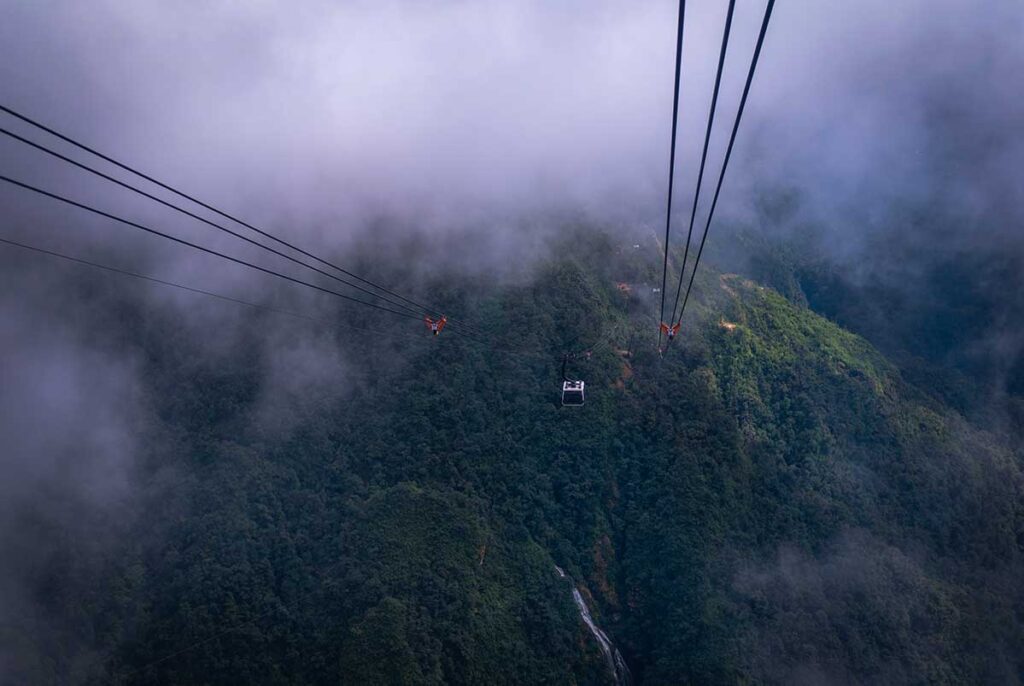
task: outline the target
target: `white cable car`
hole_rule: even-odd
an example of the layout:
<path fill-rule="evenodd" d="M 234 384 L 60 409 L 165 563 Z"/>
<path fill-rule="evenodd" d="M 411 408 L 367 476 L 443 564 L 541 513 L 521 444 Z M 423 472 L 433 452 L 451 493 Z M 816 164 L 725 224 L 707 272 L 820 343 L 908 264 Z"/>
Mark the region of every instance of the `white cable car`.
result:
<path fill-rule="evenodd" d="M 567 354 L 563 356 L 562 370 L 562 375 L 563 381 L 561 403 L 564 406 L 580 406 L 584 405 L 584 389 L 585 383 L 581 380 L 576 380 L 570 379 L 567 375 L 567 364 L 570 357 L 576 358 L 575 354 Z M 589 359 L 589 352 L 586 354 Z"/>
<path fill-rule="evenodd" d="M 585 383 L 580 380 L 564 380 L 562 388 L 562 398 L 561 402 L 563 406 L 580 406 L 584 405 L 584 389 Z"/>

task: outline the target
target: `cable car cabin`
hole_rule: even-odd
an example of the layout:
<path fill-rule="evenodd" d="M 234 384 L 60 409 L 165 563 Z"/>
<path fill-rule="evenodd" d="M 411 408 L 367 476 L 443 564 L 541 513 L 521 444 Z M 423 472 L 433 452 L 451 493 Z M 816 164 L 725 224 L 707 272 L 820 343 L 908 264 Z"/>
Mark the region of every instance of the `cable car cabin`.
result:
<path fill-rule="evenodd" d="M 584 381 L 571 381 L 567 380 L 563 382 L 562 395 L 562 406 L 580 406 L 584 405 Z"/>

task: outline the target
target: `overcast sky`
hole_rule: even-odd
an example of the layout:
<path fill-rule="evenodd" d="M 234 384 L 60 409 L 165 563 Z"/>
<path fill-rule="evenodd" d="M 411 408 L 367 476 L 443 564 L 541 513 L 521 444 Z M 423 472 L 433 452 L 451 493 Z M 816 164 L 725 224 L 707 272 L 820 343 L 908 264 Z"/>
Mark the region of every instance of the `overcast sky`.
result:
<path fill-rule="evenodd" d="M 662 208 L 666 180 L 676 5 L 673 1 L 565 0 L 499 2 L 437 1 L 152 3 L 2 0 L 0 71 L 4 102 L 259 221 L 288 221 L 296 230 L 321 231 L 328 220 L 343 218 L 326 243 L 381 212 L 441 225 L 501 213 L 583 208 L 627 220 L 654 220 Z M 953 176 L 965 201 L 985 210 L 1019 186 L 1004 167 L 1021 158 L 1024 5 L 1014 0 L 858 0 L 784 0 L 778 3 L 723 202 L 724 212 L 741 211 L 762 184 L 784 181 L 800 187 L 811 204 L 832 208 L 861 201 L 866 193 L 923 197 Z M 718 0 L 690 0 L 683 67 L 678 208 L 688 211 L 726 3 Z M 739 0 L 710 172 L 716 171 L 764 6 L 763 0 Z M 25 175 L 21 149 L 2 143 L 3 169 Z"/>

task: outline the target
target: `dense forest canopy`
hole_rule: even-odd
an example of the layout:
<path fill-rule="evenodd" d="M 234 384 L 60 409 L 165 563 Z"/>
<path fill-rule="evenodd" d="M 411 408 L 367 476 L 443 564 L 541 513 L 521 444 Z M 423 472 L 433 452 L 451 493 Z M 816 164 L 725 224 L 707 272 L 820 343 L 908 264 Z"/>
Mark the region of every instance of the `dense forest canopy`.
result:
<path fill-rule="evenodd" d="M 98 353 L 131 359 L 141 379 L 131 497 L 97 510 L 58 491 L 53 512 L 19 508 L 20 541 L 50 541 L 25 556 L 20 580 L 29 596 L 4 623 L 5 666 L 17 680 L 104 683 L 358 683 L 605 683 L 612 678 L 555 565 L 567 570 L 640 682 L 1006 682 L 1019 677 L 1024 646 L 1020 584 L 1024 538 L 1020 437 L 995 420 L 1019 402 L 1006 387 L 977 422 L 948 404 L 949 378 L 911 378 L 866 339 L 842 329 L 807 306 L 743 276 L 708 270 L 699 276 L 697 305 L 678 346 L 662 358 L 652 348 L 649 311 L 658 264 L 653 236 L 641 244 L 571 227 L 553 255 L 526 282 L 486 287 L 442 274 L 429 287 L 504 334 L 490 346 L 457 337 L 378 340 L 346 327 L 294 321 L 221 303 L 192 303 L 221 328 L 206 338 L 176 325 L 177 302 L 155 310 L 116 278 L 67 272 L 88 319 L 79 332 Z M 585 408 L 558 407 L 560 350 L 610 343 L 578 367 L 590 390 Z M 963 392 L 977 398 L 983 375 L 964 382 Z M 549 352 L 537 357 L 502 353 L 505 347 Z M 73 450 L 59 468 L 76 469 Z"/>

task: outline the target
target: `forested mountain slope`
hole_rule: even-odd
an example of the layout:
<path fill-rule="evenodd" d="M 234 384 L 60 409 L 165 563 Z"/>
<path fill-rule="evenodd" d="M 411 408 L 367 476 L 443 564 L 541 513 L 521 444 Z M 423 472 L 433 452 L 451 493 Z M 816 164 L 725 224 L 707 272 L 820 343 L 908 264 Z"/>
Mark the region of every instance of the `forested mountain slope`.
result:
<path fill-rule="evenodd" d="M 62 541 L 32 584 L 40 608 L 0 635 L 19 657 L 11 663 L 15 682 L 368 684 L 611 683 L 612 677 L 555 564 L 580 586 L 598 621 L 623 653 L 637 683 L 1012 683 L 1024 679 L 1024 482 L 1021 459 L 1003 436 L 977 428 L 918 387 L 865 340 L 744 277 L 703 271 L 682 335 L 662 359 L 654 350 L 649 292 L 656 266 L 610 239 L 593 238 L 568 258 L 551 259 L 528 284 L 484 288 L 462 277 L 439 277 L 432 294 L 495 332 L 490 346 L 448 334 L 420 345 L 289 323 L 285 348 L 323 340 L 343 350 L 344 374 L 324 366 L 325 384 L 279 390 L 275 403 L 266 403 L 265 314 L 231 314 L 238 336 L 217 349 L 126 296 L 111 306 L 119 345 L 138 357 L 155 422 L 139 474 L 138 516 L 92 522 L 114 540 L 100 547 L 81 540 Z M 585 408 L 558 407 L 560 355 L 609 343 L 572 367 L 589 388 Z M 45 522 L 25 522 L 41 536 L 53 536 Z M 539 351 L 538 355 L 506 354 L 503 349 Z"/>

